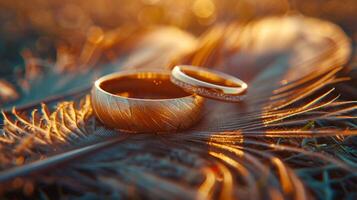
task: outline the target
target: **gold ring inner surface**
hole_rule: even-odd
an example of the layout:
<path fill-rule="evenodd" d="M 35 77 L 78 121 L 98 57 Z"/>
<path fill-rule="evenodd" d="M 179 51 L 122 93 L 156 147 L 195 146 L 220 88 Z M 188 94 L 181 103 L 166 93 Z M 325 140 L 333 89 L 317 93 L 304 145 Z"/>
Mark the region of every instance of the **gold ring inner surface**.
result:
<path fill-rule="evenodd" d="M 191 95 L 182 89 L 171 82 L 169 74 L 144 72 L 143 73 L 131 74 L 123 75 L 106 80 L 100 83 L 99 87 L 108 93 L 122 97 L 140 99 L 154 99 L 158 100 L 163 99 L 172 99 L 185 97 Z"/>
<path fill-rule="evenodd" d="M 231 80 L 216 74 L 208 71 L 200 71 L 183 68 L 181 68 L 181 71 L 187 75 L 198 80 L 216 85 L 227 87 L 241 87 L 241 85 Z"/>

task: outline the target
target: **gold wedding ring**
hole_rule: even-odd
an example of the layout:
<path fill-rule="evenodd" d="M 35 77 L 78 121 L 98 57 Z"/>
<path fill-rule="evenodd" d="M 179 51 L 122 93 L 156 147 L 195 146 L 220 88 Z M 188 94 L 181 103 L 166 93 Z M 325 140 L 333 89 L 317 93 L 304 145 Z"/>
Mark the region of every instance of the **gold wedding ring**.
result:
<path fill-rule="evenodd" d="M 192 66 L 188 65 L 180 65 L 173 68 L 171 75 L 171 82 L 182 88 L 187 92 L 192 94 L 194 93 L 204 97 L 225 101 L 232 102 L 237 102 L 241 101 L 247 89 L 247 84 L 241 80 L 233 76 L 220 72 L 199 67 Z"/>
<path fill-rule="evenodd" d="M 92 104 L 95 114 L 102 123 L 110 127 L 124 131 L 137 133 L 142 132 L 171 132 L 187 128 L 191 126 L 199 120 L 203 104 L 204 98 L 194 94 L 188 93 L 170 81 L 170 73 L 159 71 L 142 72 L 132 71 L 127 71 L 104 76 L 96 81 L 92 90 Z"/>

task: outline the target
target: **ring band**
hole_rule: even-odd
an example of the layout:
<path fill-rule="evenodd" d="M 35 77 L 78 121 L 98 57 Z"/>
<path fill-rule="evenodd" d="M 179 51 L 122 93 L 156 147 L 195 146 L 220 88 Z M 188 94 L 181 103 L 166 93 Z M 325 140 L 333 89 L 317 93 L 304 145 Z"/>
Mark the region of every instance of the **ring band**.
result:
<path fill-rule="evenodd" d="M 171 82 L 182 88 L 189 93 L 195 93 L 201 96 L 211 98 L 218 100 L 233 102 L 241 101 L 247 89 L 247 84 L 241 80 L 233 76 L 220 72 L 199 67 L 192 66 L 188 65 L 180 65 L 174 67 L 171 74 Z"/>
<path fill-rule="evenodd" d="M 136 133 L 143 132 L 169 132 L 187 128 L 193 125 L 200 117 L 203 104 L 204 98 L 194 94 L 190 94 L 170 82 L 170 73 L 159 71 L 142 72 L 132 71 L 127 71 L 108 75 L 101 78 L 96 81 L 92 89 L 92 104 L 94 112 L 101 122 L 109 127 L 118 129 L 127 132 L 132 132 Z"/>

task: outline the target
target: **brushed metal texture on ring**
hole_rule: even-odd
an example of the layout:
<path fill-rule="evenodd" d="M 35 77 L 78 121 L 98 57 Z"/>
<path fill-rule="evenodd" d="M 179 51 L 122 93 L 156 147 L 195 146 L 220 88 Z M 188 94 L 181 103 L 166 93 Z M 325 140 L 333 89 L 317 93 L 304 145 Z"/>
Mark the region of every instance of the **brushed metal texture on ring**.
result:
<path fill-rule="evenodd" d="M 201 96 L 213 99 L 230 102 L 238 102 L 243 99 L 248 87 L 246 83 L 236 77 L 218 71 L 206 69 L 207 68 L 193 66 L 189 65 L 179 65 L 174 67 L 171 73 L 171 81 L 178 86 L 182 88 L 189 93 L 195 93 Z"/>
<path fill-rule="evenodd" d="M 162 71 L 139 72 L 135 71 L 124 71 L 118 73 L 107 75 L 97 80 L 92 88 L 91 95 L 93 109 L 95 114 L 102 123 L 112 128 L 118 129 L 122 131 L 134 133 L 151 132 L 163 133 L 166 132 L 173 132 L 187 128 L 193 125 L 199 120 L 204 102 L 204 98 L 194 94 L 190 94 L 170 82 L 170 73 Z"/>

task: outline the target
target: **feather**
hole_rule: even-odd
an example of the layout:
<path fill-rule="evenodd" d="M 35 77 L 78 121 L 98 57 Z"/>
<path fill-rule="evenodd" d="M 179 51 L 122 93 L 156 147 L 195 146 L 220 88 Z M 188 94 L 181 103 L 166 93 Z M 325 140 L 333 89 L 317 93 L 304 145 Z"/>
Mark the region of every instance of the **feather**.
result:
<path fill-rule="evenodd" d="M 341 79 L 339 75 L 351 54 L 350 41 L 338 27 L 325 21 L 299 16 L 266 18 L 246 24 L 232 24 L 215 26 L 196 40 L 192 39 L 194 49 L 187 43 L 185 50 L 167 58 L 160 57 L 155 63 L 165 63 L 161 67 L 170 67 L 176 64 L 192 64 L 219 69 L 238 76 L 249 83 L 249 89 L 245 101 L 238 104 L 220 103 L 209 101 L 202 121 L 191 129 L 181 133 L 163 134 L 141 134 L 129 135 L 108 129 L 94 118 L 88 95 L 82 99 L 82 103 L 76 104 L 72 101 L 60 101 L 52 110 L 43 103 L 39 108 L 41 112 L 30 109 L 20 112 L 15 109 L 10 113 L 4 112 L 4 132 L 0 140 L 1 158 L 0 184 L 10 183 L 11 187 L 1 187 L 2 193 L 9 197 L 14 196 L 12 192 L 21 190 L 32 197 L 59 195 L 63 198 L 104 198 L 203 199 L 269 199 L 286 198 L 293 199 L 328 198 L 341 188 L 352 193 L 356 187 L 356 168 L 354 155 L 345 156 L 344 148 L 354 148 L 343 143 L 345 138 L 357 135 L 355 119 L 356 102 L 339 100 L 339 95 L 334 88 Z M 152 67 L 147 58 L 157 55 L 149 53 L 132 68 Z M 151 47 L 157 37 L 166 37 L 158 33 L 147 37 Z M 329 191 L 321 190 L 320 184 L 326 184 Z M 176 35 L 169 30 L 161 34 Z M 170 44 L 175 37 L 167 36 Z"/>

